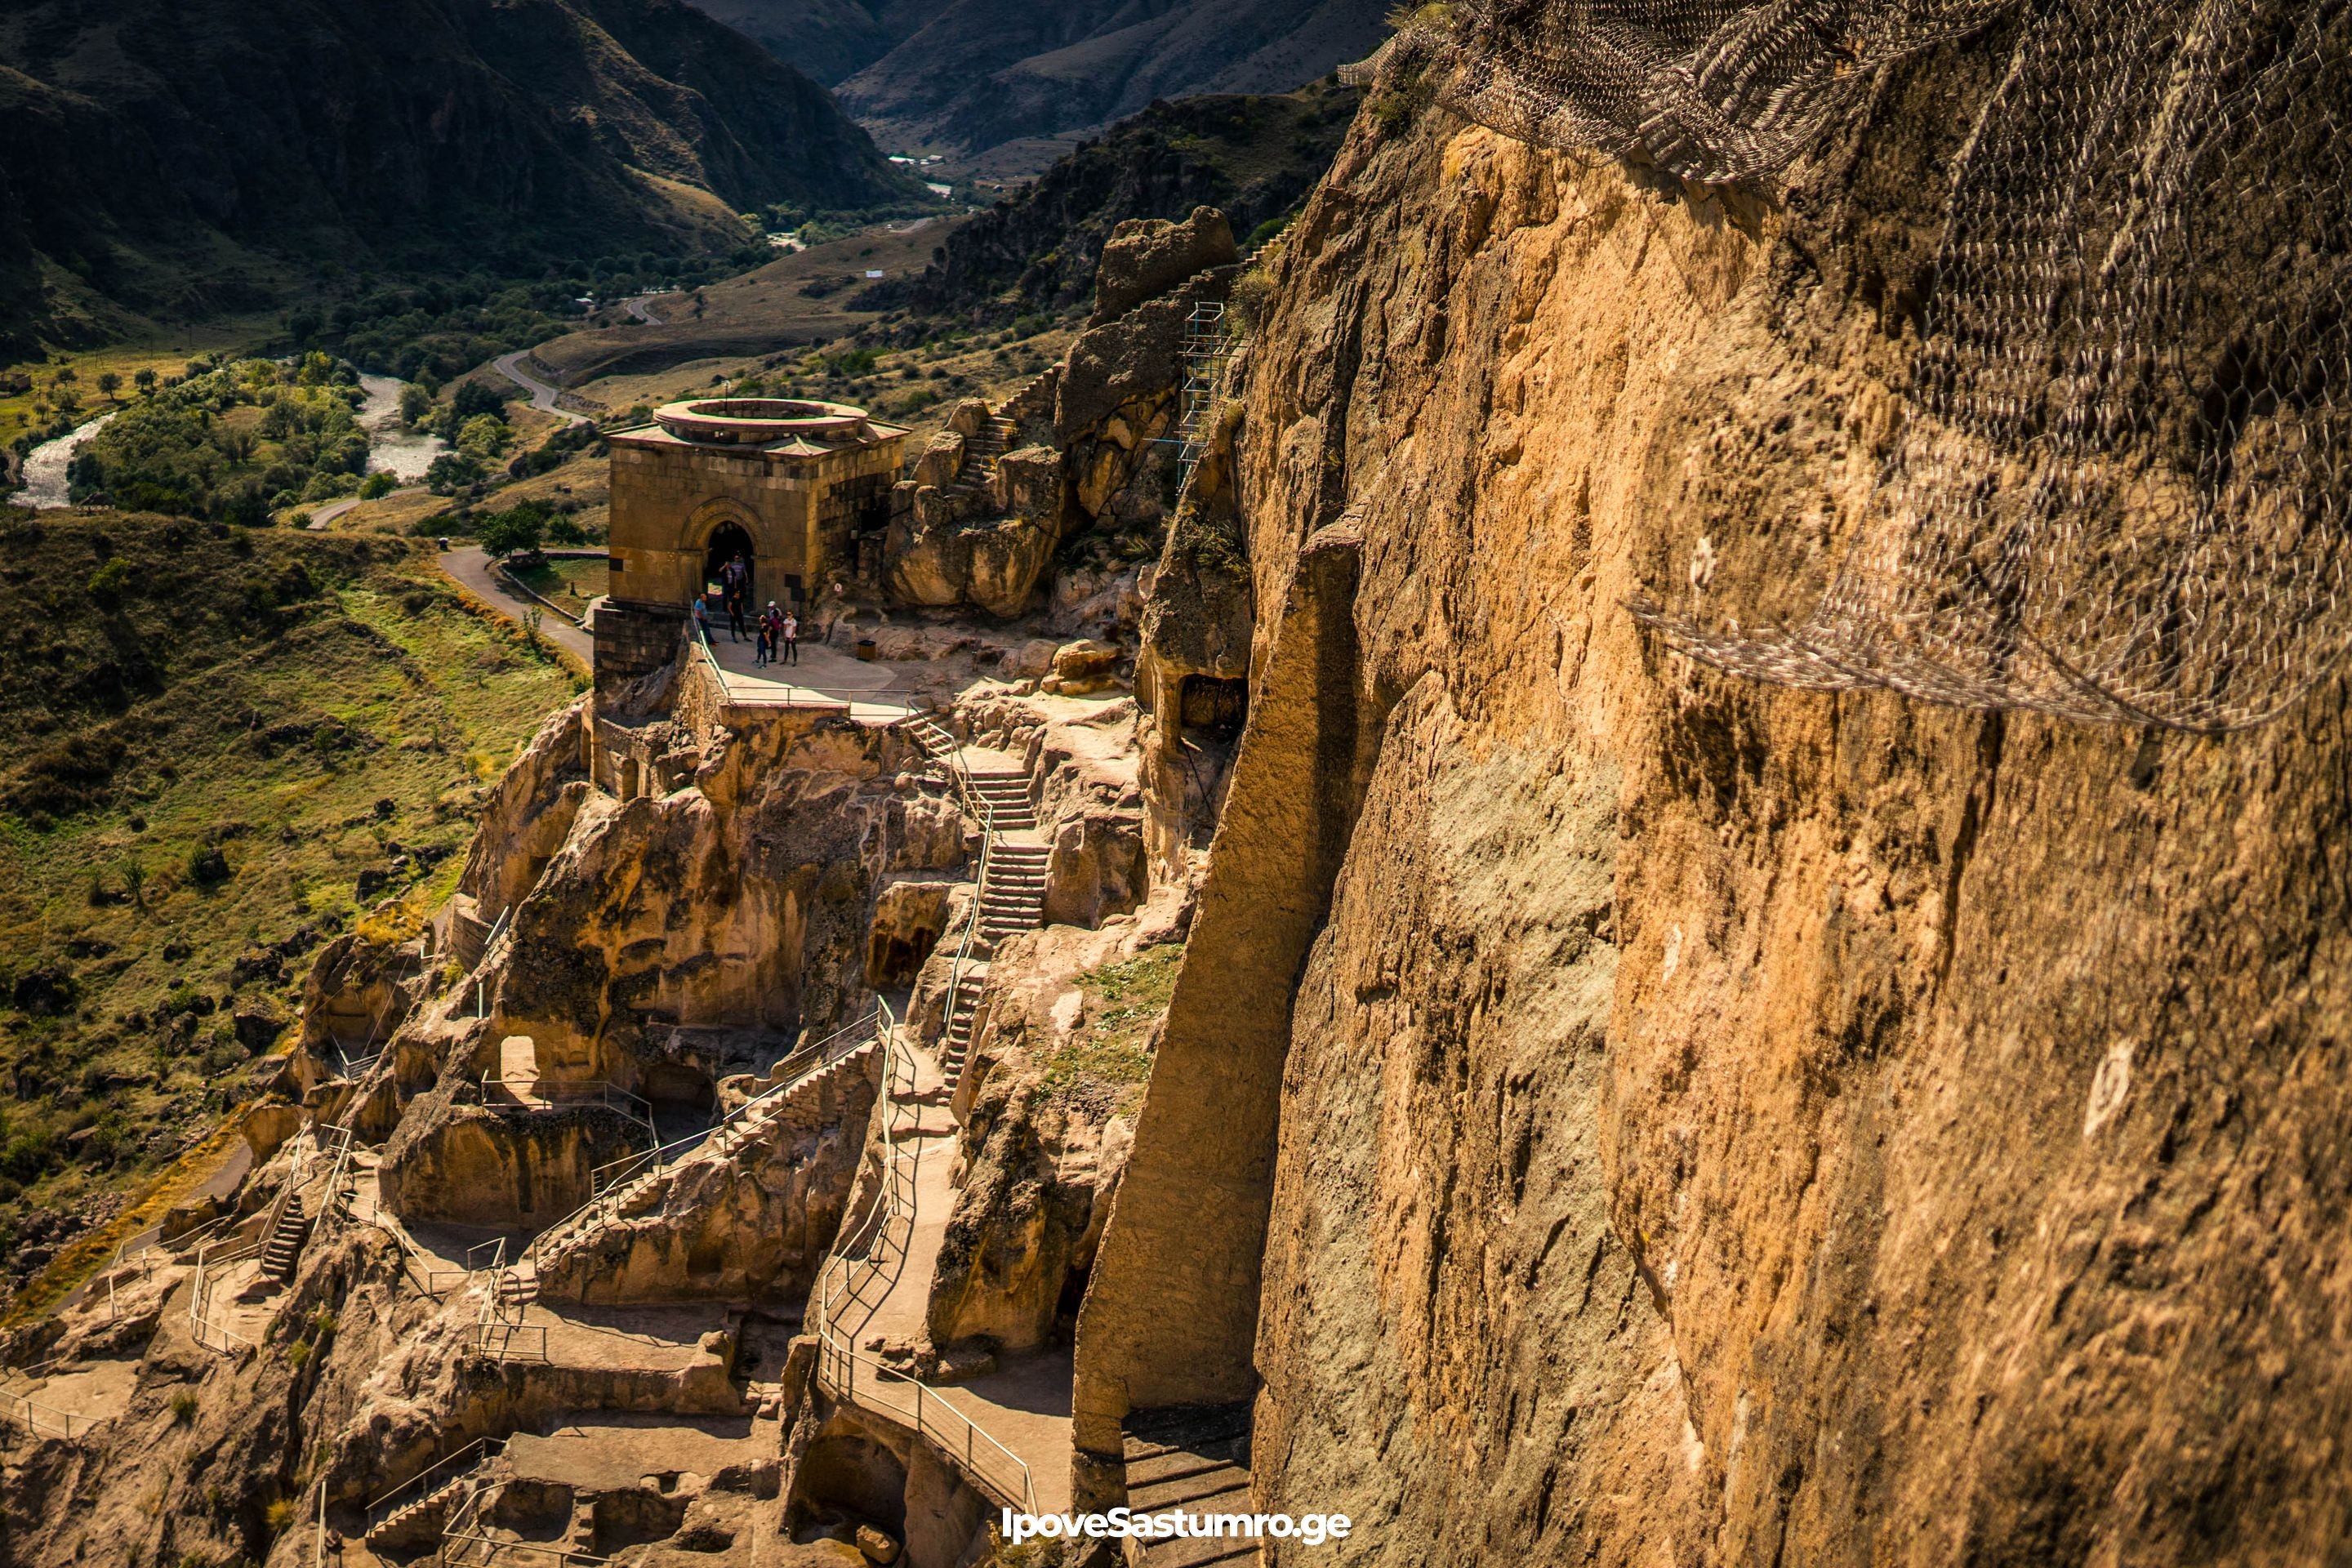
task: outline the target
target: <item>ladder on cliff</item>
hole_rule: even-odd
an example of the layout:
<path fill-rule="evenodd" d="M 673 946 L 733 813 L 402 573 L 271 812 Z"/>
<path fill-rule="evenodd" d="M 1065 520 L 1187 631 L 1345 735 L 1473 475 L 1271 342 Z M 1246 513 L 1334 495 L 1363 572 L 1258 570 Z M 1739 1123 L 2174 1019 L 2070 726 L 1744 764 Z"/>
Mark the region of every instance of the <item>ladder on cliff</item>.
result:
<path fill-rule="evenodd" d="M 1223 300 L 1197 299 L 1186 320 L 1184 347 L 1180 351 L 1184 371 L 1178 417 L 1171 434 L 1160 441 L 1178 447 L 1179 498 L 1188 487 L 1213 436 L 1216 410 L 1223 395 L 1226 368 L 1234 346 Z"/>

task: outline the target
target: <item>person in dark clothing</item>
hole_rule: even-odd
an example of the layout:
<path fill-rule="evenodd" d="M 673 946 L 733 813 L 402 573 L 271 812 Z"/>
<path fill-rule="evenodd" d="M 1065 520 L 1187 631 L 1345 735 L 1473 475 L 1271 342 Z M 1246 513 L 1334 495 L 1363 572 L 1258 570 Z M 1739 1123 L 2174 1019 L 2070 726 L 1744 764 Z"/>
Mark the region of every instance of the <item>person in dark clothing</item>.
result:
<path fill-rule="evenodd" d="M 750 573 L 743 557 L 739 553 L 722 567 L 722 589 L 730 619 L 730 639 L 739 642 L 742 640 L 745 630 L 745 613 Z"/>

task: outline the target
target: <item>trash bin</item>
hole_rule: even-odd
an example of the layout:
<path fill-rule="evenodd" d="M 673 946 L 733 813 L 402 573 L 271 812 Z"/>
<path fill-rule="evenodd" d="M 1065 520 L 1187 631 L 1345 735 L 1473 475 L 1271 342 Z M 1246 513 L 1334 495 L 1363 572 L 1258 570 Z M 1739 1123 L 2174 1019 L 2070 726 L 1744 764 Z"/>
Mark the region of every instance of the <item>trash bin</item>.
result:
<path fill-rule="evenodd" d="M 860 661 L 873 662 L 877 656 L 877 643 L 871 637 L 858 638 L 855 646 L 856 656 Z"/>

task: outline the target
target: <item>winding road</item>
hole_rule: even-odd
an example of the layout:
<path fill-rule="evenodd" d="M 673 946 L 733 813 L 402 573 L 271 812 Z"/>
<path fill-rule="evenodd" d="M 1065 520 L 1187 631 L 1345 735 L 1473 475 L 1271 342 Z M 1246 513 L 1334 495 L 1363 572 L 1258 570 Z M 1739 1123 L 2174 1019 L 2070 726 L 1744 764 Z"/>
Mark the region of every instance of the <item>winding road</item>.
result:
<path fill-rule="evenodd" d="M 499 372 L 530 395 L 530 405 L 534 409 L 553 415 L 570 424 L 587 424 L 585 417 L 558 406 L 560 389 L 538 378 L 523 367 L 531 351 L 526 350 L 501 356 L 493 363 Z"/>
<path fill-rule="evenodd" d="M 485 603 L 520 625 L 529 609 L 542 608 L 541 635 L 592 668 L 593 662 L 593 637 L 561 613 L 544 609 L 515 589 L 498 572 L 487 553 L 478 546 L 466 546 L 440 552 L 435 562 L 440 570 Z"/>

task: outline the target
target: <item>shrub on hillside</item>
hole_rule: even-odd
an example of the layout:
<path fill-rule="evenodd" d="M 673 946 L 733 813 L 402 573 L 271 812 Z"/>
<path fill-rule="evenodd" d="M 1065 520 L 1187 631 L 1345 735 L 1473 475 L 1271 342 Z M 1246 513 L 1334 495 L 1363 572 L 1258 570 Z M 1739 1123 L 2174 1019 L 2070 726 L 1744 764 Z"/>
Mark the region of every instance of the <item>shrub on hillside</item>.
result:
<path fill-rule="evenodd" d="M 498 417 L 503 422 L 505 401 L 497 392 L 484 383 L 469 381 L 460 385 L 453 395 L 452 407 L 460 424 L 485 415 Z"/>
<path fill-rule="evenodd" d="M 509 510 L 486 516 L 481 521 L 478 536 L 483 549 L 493 556 L 505 556 L 538 549 L 545 537 L 550 513 L 541 503 L 527 501 Z"/>

